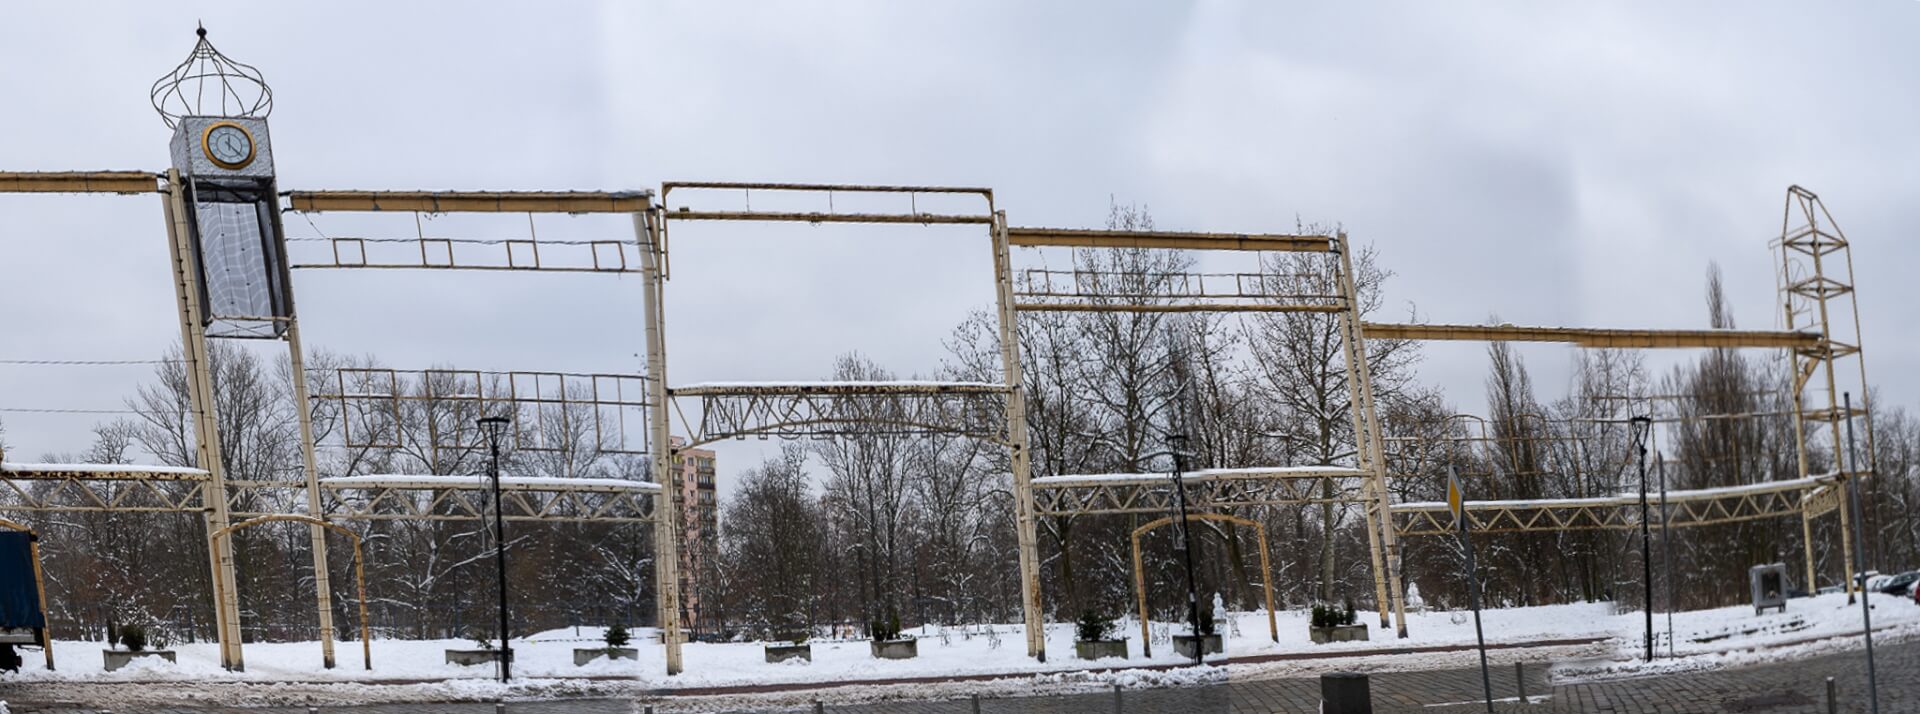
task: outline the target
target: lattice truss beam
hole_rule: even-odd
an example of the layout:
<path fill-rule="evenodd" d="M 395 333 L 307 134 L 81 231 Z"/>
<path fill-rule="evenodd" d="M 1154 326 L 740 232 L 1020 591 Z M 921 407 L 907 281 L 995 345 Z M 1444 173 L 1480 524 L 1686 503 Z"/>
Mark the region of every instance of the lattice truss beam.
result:
<path fill-rule="evenodd" d="M 1017 311 L 1129 312 L 1340 312 L 1347 309 L 1329 262 L 1327 271 L 1312 273 L 1251 272 L 1117 271 L 1080 266 L 1080 254 L 1074 253 L 1072 269 L 1031 268 L 1018 271 L 1014 277 L 1013 294 Z M 1336 241 L 1326 235 L 1246 234 L 1011 227 L 1007 229 L 1009 245 L 1028 248 L 1113 249 L 1141 248 L 1226 251 L 1329 252 Z"/>
<path fill-rule="evenodd" d="M 1322 503 L 1366 503 L 1370 500 L 1363 485 L 1368 473 L 1357 469 L 1327 466 L 1198 470 L 1181 474 L 1188 507 L 1196 511 L 1224 511 L 1257 506 Z M 1177 506 L 1171 473 L 1142 473 L 1136 474 L 1065 475 L 1033 478 L 1032 485 L 1038 515 L 1063 516 L 1098 514 L 1167 513 Z"/>
<path fill-rule="evenodd" d="M 1808 501 L 1830 487 L 1835 477 L 1822 476 L 1745 486 L 1667 492 L 1664 507 L 1659 493 L 1648 494 L 1648 516 L 1654 524 L 1664 523 L 1670 527 L 1692 527 L 1798 515 L 1808 508 Z M 1640 525 L 1640 496 L 1636 493 L 1598 498 L 1521 501 L 1467 501 L 1464 508 L 1472 531 L 1486 533 L 1638 529 Z M 1458 531 L 1457 523 L 1445 502 L 1415 502 L 1391 506 L 1395 530 L 1403 536 L 1452 534 Z"/>
<path fill-rule="evenodd" d="M 947 434 L 975 438 L 1003 444 L 1008 442 L 1005 408 L 1010 391 L 1005 385 L 971 382 L 895 381 L 879 382 L 708 383 L 677 387 L 669 392 L 677 410 L 684 400 L 698 401 L 698 420 L 688 421 L 682 409 L 682 420 L 693 425 L 692 445 L 751 436 L 787 438 L 830 438 L 847 436 Z"/>
<path fill-rule="evenodd" d="M 491 479 L 482 476 L 370 475 L 319 479 L 326 519 L 367 521 L 386 520 L 463 521 L 491 519 Z M 651 482 L 601 478 L 501 477 L 503 518 L 519 522 L 651 522 L 654 509 L 654 498 L 661 490 Z M 250 517 L 277 512 L 270 510 L 256 512 L 260 492 L 276 487 L 291 498 L 303 497 L 304 485 L 292 483 L 270 487 L 259 483 L 229 492 L 230 510 L 235 516 Z"/>
<path fill-rule="evenodd" d="M 321 405 L 321 421 L 337 423 L 337 442 L 349 449 L 413 449 L 423 452 L 474 450 L 485 445 L 485 435 L 474 423 L 481 416 L 512 416 L 508 445 L 515 450 L 537 452 L 572 452 L 634 455 L 648 453 L 646 377 L 640 375 L 519 371 L 495 372 L 450 369 L 400 370 L 381 368 L 308 369 L 311 398 Z"/>
<path fill-rule="evenodd" d="M 202 510 L 205 485 L 209 476 L 206 471 L 197 469 L 119 465 L 0 463 L 0 511 L 15 512 L 198 512 Z"/>
<path fill-rule="evenodd" d="M 540 215 L 640 214 L 651 209 L 651 192 L 424 192 L 402 191 L 298 191 L 287 194 L 287 211 L 303 215 L 327 212 L 386 213 L 411 213 L 411 235 L 350 236 L 332 235 L 289 239 L 294 269 L 354 268 L 629 273 L 641 273 L 640 246 L 633 238 L 569 239 L 541 238 L 535 218 Z M 448 213 L 522 213 L 526 217 L 524 234 L 508 238 L 485 238 L 445 235 L 427 219 Z M 325 246 L 321 251 L 307 248 L 313 243 Z"/>

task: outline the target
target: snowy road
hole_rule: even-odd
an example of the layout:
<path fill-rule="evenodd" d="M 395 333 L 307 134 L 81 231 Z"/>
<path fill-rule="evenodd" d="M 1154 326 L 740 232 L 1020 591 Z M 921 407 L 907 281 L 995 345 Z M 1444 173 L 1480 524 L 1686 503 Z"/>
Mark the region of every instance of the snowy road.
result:
<path fill-rule="evenodd" d="M 1788 662 L 1776 662 L 1719 670 L 1672 672 L 1644 677 L 1546 687 L 1544 667 L 1534 666 L 1527 671 L 1528 694 L 1550 693 L 1552 700 L 1528 707 L 1504 703 L 1501 711 L 1695 714 L 1824 712 L 1825 677 L 1835 676 L 1840 694 L 1839 712 L 1866 712 L 1864 654 L 1849 651 Z M 1124 691 L 1124 712 L 1316 712 L 1317 681 L 1303 677 L 1228 682 L 1197 687 Z M 1377 712 L 1480 712 L 1477 668 L 1373 674 L 1372 684 Z M 1920 712 L 1920 640 L 1882 646 L 1878 649 L 1882 712 Z M 979 710 L 985 714 L 1103 714 L 1113 711 L 1113 693 L 984 699 Z M 510 703 L 505 710 L 512 714 L 592 714 L 638 712 L 644 704 L 627 699 Z M 973 710 L 968 700 L 893 702 L 826 708 L 835 714 L 968 714 Z M 491 714 L 493 704 L 401 704 L 321 708 L 332 714 Z M 259 709 L 211 708 L 142 710 L 183 714 L 305 714 L 306 708 L 279 707 Z M 655 703 L 658 712 L 781 711 L 776 709 L 737 709 L 681 699 Z M 1516 695 L 1511 664 L 1495 668 L 1494 696 L 1505 698 Z M 57 712 L 61 714 L 89 714 L 103 710 L 68 706 L 17 705 L 12 712 Z"/>

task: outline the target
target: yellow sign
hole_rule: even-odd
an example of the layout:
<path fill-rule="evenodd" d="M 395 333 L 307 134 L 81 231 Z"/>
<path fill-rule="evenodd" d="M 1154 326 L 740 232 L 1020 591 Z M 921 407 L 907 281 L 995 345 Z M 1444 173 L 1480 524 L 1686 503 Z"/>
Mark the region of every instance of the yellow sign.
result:
<path fill-rule="evenodd" d="M 1447 494 L 1447 500 L 1450 511 L 1458 518 L 1463 517 L 1463 492 L 1457 478 L 1457 474 L 1450 469 Z"/>

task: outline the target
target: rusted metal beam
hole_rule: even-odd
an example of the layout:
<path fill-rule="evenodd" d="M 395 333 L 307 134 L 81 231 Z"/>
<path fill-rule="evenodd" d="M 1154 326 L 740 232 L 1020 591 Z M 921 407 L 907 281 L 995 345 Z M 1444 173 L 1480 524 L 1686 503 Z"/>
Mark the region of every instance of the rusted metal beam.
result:
<path fill-rule="evenodd" d="M 1005 385 L 975 382 L 908 381 L 852 382 L 727 382 L 692 384 L 672 388 L 668 391 L 674 397 L 830 395 L 861 396 L 903 394 L 984 394 L 997 395 L 1009 393 L 1011 389 Z"/>
<path fill-rule="evenodd" d="M 677 189 L 751 190 L 797 191 L 864 193 L 935 193 L 992 195 L 991 188 L 897 185 L 824 184 L 765 182 L 664 182 L 662 190 L 662 197 Z"/>
<path fill-rule="evenodd" d="M 1329 252 L 1334 242 L 1330 237 L 1311 235 L 1134 231 L 1024 227 L 1009 227 L 1008 234 L 1010 245 L 1032 247 L 1155 248 L 1205 250 L 1267 251 L 1292 252 Z"/>
<path fill-rule="evenodd" d="M 83 171 L 79 172 L 0 172 L 0 193 L 104 193 L 127 194 L 155 193 L 159 191 L 159 176 L 153 172 L 131 171 Z"/>
<path fill-rule="evenodd" d="M 1022 312 L 1112 312 L 1135 313 L 1182 313 L 1197 312 L 1218 313 L 1241 312 L 1290 312 L 1335 313 L 1341 312 L 1346 308 L 1338 305 L 1295 305 L 1272 303 L 1219 304 L 1196 303 L 1184 304 L 1144 304 L 1068 302 L 1056 303 L 1030 303 L 1015 303 L 1015 310 Z"/>
<path fill-rule="evenodd" d="M 615 192 L 434 192 L 412 191 L 295 191 L 286 193 L 290 210 L 306 212 L 343 211 L 418 211 L 434 213 L 473 212 L 540 213 L 638 213 L 651 208 L 652 194 L 647 191 Z"/>
<path fill-rule="evenodd" d="M 672 221 L 693 220 L 834 223 L 927 224 L 989 224 L 992 216 L 985 214 L 882 213 L 775 212 L 771 211 L 708 211 L 679 210 L 667 212 L 666 217 Z"/>
<path fill-rule="evenodd" d="M 1816 348 L 1822 339 L 1818 333 L 1787 331 L 1623 329 L 1470 325 L 1364 323 L 1366 337 L 1381 339 L 1548 342 L 1570 343 L 1585 347 L 1605 348 Z"/>

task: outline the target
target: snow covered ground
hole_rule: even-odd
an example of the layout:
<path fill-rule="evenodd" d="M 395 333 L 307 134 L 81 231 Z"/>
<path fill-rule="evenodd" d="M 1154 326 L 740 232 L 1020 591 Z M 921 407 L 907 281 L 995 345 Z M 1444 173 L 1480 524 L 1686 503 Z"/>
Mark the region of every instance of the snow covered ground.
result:
<path fill-rule="evenodd" d="M 1862 609 L 1858 603 L 1849 605 L 1844 593 L 1790 600 L 1785 612 L 1771 611 L 1758 616 L 1749 605 L 1674 614 L 1669 638 L 1666 614 L 1655 613 L 1655 661 L 1644 662 L 1645 620 L 1640 611 L 1613 617 L 1617 627 L 1614 653 L 1603 659 L 1563 663 L 1553 671 L 1557 680 L 1575 680 L 1644 675 L 1729 667 L 1796 659 L 1821 654 L 1862 649 Z M 1898 641 L 1920 636 L 1920 607 L 1911 598 L 1876 594 L 1868 596 L 1876 641 Z"/>
<path fill-rule="evenodd" d="M 1143 657 L 1138 622 L 1121 622 L 1121 633 L 1128 640 L 1130 658 L 1088 662 L 1074 656 L 1072 624 L 1048 626 L 1048 663 L 1039 663 L 1025 656 L 1024 638 L 1017 625 L 961 628 L 921 627 L 907 632 L 919 638 L 919 657 L 908 660 L 876 660 L 870 656 L 866 640 L 813 641 L 814 662 L 765 663 L 761 643 L 689 643 L 684 647 L 685 673 L 671 679 L 664 674 L 663 652 L 647 629 L 634 632 L 640 655 L 638 662 L 600 659 L 579 668 L 572 664 L 572 649 L 600 646 L 601 630 L 589 627 L 544 632 L 516 641 L 515 675 L 540 678 L 589 677 L 633 677 L 654 686 L 691 687 L 953 675 L 1018 673 L 1182 663 L 1165 638 L 1183 627 L 1154 623 L 1154 656 Z M 246 672 L 226 672 L 219 667 L 217 650 L 210 642 L 176 646 L 178 663 L 146 658 L 115 672 L 104 672 L 99 642 L 55 641 L 56 672 L 37 670 L 31 655 L 19 678 L 148 681 L 176 679 L 259 681 L 309 680 L 484 679 L 494 675 L 492 666 L 458 666 L 444 663 L 444 649 L 474 647 L 469 640 L 374 640 L 371 672 L 362 668 L 359 642 L 336 642 L 337 669 L 322 669 L 319 643 L 252 643 L 244 647 Z M 1352 651 L 1411 645 L 1467 644 L 1473 641 L 1472 621 L 1463 613 L 1409 613 L 1410 639 L 1394 640 L 1391 630 L 1380 631 L 1376 617 L 1362 612 L 1361 622 L 1372 622 L 1371 641 L 1314 645 L 1309 642 L 1306 611 L 1281 611 L 1276 616 L 1280 641 L 1272 642 L 1264 612 L 1237 612 L 1225 630 L 1227 657 L 1283 653 Z M 1490 643 L 1608 635 L 1609 604 L 1585 604 L 1488 611 L 1485 622 Z"/>
<path fill-rule="evenodd" d="M 687 644 L 684 674 L 666 677 L 662 651 L 645 629 L 633 633 L 641 655 L 637 662 L 600 660 L 574 667 L 571 650 L 599 646 L 601 632 L 596 628 L 554 630 L 516 641 L 515 685 L 506 689 L 490 683 L 494 667 L 446 665 L 443 650 L 474 646 L 467 640 L 375 640 L 372 671 L 362 669 L 359 642 L 337 643 L 338 669 L 322 669 L 317 642 L 246 644 L 247 672 L 222 671 L 213 644 L 177 645 L 178 664 L 147 658 L 116 672 L 103 672 L 99 642 L 56 641 L 57 672 L 38 669 L 37 653 L 27 653 L 27 665 L 19 674 L 0 676 L 0 683 L 25 681 L 89 683 L 192 682 L 204 687 L 299 681 L 337 688 L 355 682 L 410 681 L 418 696 L 454 699 L 581 696 L 666 689 L 962 675 L 1010 675 L 1017 679 L 976 686 L 1104 684 L 1166 684 L 1167 675 L 1136 671 L 1087 676 L 1068 672 L 1091 668 L 1121 669 L 1184 662 L 1163 638 L 1181 628 L 1155 623 L 1153 657 L 1143 657 L 1138 623 L 1121 623 L 1131 657 L 1088 662 L 1074 657 L 1071 624 L 1049 626 L 1047 663 L 1028 659 L 1018 626 L 1000 625 L 989 635 L 983 628 L 918 628 L 919 658 L 908 660 L 873 660 L 864 640 L 813 642 L 814 662 L 765 663 L 761 643 Z M 1859 609 L 1847 606 L 1843 594 L 1791 601 L 1786 612 L 1756 616 L 1749 606 L 1675 614 L 1671 660 L 1664 634 L 1659 635 L 1661 659 L 1650 665 L 1638 663 L 1643 622 L 1640 612 L 1615 613 L 1610 602 L 1490 610 L 1483 615 L 1489 643 L 1514 643 L 1553 639 L 1610 638 L 1605 645 L 1585 648 L 1589 660 L 1556 668 L 1556 678 L 1608 677 L 1721 666 L 1858 647 Z M 1270 641 L 1264 612 L 1237 612 L 1226 629 L 1227 657 L 1298 653 L 1331 654 L 1414 646 L 1472 645 L 1473 621 L 1467 612 L 1409 612 L 1410 639 L 1398 640 L 1378 627 L 1377 616 L 1361 612 L 1373 641 L 1312 645 L 1307 636 L 1307 612 L 1278 612 L 1279 642 Z M 1304 676 L 1332 667 L 1363 670 L 1471 667 L 1471 652 L 1279 661 L 1193 670 L 1200 681 L 1230 677 Z M 1905 598 L 1874 596 L 1876 637 L 1920 636 L 1920 607 Z M 1666 614 L 1656 614 L 1656 631 L 1667 630 Z"/>

